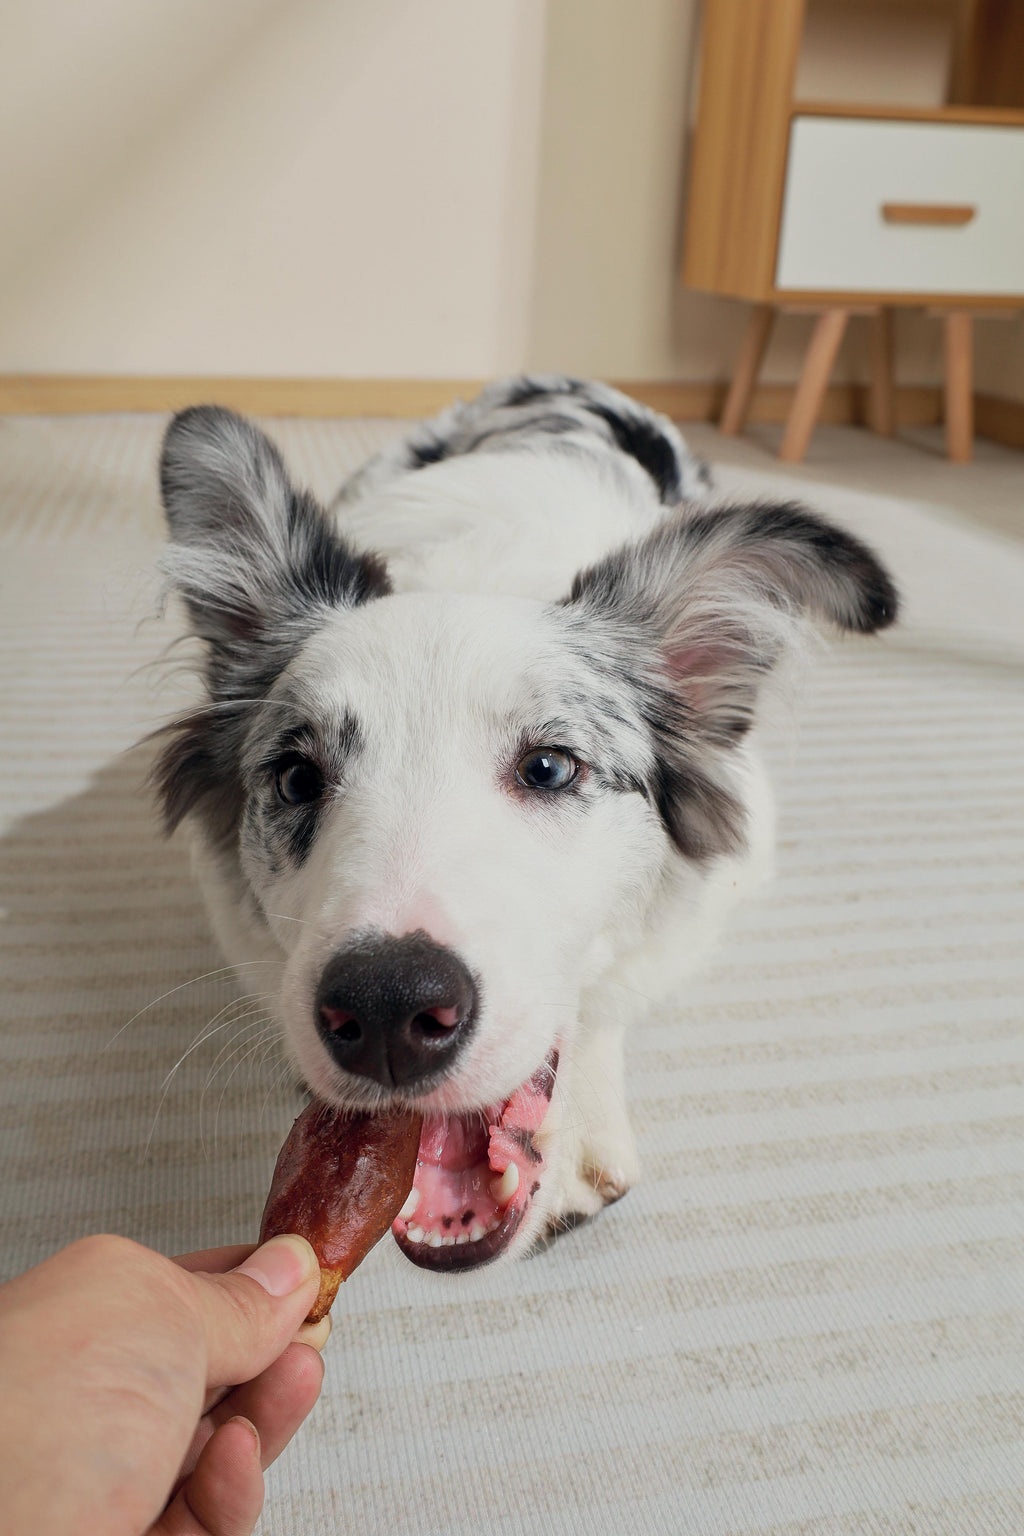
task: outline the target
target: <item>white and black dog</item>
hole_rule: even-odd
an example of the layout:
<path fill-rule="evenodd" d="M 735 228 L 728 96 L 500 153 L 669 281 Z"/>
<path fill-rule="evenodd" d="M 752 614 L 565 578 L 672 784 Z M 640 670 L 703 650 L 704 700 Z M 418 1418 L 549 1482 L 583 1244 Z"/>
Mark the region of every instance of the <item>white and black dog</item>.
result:
<path fill-rule="evenodd" d="M 705 953 L 735 899 L 768 870 L 772 841 L 771 801 L 750 740 L 761 686 L 813 620 L 866 634 L 894 622 L 897 594 L 880 563 L 858 540 L 793 504 L 700 506 L 709 482 L 672 424 L 608 388 L 557 376 L 506 380 L 421 427 L 356 473 L 328 512 L 291 483 L 278 450 L 254 425 L 216 406 L 187 410 L 173 420 L 163 445 L 161 484 L 171 541 L 164 568 L 204 646 L 207 704 L 172 725 L 156 774 L 168 828 L 187 821 L 214 928 L 230 962 L 281 961 L 277 1008 L 285 1052 L 315 1096 L 340 1107 L 418 1106 L 425 1115 L 415 1189 L 392 1230 L 403 1253 L 428 1269 L 462 1269 L 511 1252 L 623 1195 L 637 1171 L 623 1088 L 623 1031 L 648 1005 L 670 995 L 682 1003 L 681 979 Z"/>

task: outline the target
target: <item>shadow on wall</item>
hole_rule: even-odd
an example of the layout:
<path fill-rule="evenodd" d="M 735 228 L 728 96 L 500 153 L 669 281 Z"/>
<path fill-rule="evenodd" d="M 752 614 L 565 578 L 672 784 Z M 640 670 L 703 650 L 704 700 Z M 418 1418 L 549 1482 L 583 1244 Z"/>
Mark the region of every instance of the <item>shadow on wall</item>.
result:
<path fill-rule="evenodd" d="M 260 969 L 242 996 L 213 944 L 183 846 L 162 839 L 144 784 L 152 749 L 139 747 L 104 766 L 82 794 L 22 821 L 0 840 L 0 897 L 6 916 L 6 961 L 0 993 L 6 1018 L 0 1040 L 4 1178 L 0 1192 L 0 1280 L 19 1272 L 64 1244 L 90 1232 L 116 1231 L 169 1253 L 254 1239 L 276 1154 L 302 1099 L 285 1076 L 266 1002 L 277 975 L 276 963 Z"/>

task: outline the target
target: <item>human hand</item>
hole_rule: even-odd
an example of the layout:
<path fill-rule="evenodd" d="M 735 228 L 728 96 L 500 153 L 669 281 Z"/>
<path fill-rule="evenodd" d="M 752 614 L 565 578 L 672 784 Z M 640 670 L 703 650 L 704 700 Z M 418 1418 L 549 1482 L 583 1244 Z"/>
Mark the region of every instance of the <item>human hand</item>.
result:
<path fill-rule="evenodd" d="M 0 1289 L 0 1502 L 5 1536 L 237 1536 L 250 1536 L 263 1504 L 263 1469 L 279 1454 L 317 1400 L 324 1371 L 317 1351 L 329 1335 L 329 1321 L 302 1328 L 319 1284 L 315 1254 L 303 1238 L 278 1237 L 260 1248 L 228 1247 L 169 1259 L 119 1236 L 95 1236 L 78 1241 Z"/>

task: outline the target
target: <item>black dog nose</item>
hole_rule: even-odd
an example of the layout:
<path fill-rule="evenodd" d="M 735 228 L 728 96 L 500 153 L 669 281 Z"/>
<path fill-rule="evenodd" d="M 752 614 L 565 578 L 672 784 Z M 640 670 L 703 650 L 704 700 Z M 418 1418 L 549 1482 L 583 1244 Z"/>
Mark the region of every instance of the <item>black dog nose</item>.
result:
<path fill-rule="evenodd" d="M 335 1062 L 346 1071 L 389 1087 L 414 1085 L 448 1070 L 472 1030 L 477 1010 L 477 989 L 467 967 L 454 952 L 438 944 L 422 931 L 397 938 L 383 935 L 364 940 L 334 955 L 323 972 L 315 1004 L 316 1025 Z"/>

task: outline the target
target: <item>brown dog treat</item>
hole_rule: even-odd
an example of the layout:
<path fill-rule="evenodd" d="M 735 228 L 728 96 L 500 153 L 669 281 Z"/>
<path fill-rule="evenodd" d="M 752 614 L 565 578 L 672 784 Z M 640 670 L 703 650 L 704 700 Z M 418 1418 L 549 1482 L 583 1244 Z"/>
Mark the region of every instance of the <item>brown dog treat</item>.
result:
<path fill-rule="evenodd" d="M 319 1322 L 328 1312 L 341 1285 L 391 1226 L 412 1188 L 422 1123 L 420 1115 L 398 1112 L 347 1115 L 314 1101 L 297 1117 L 278 1157 L 261 1225 L 260 1243 L 282 1233 L 296 1233 L 308 1239 L 322 1267 L 320 1291 L 306 1322 Z"/>

